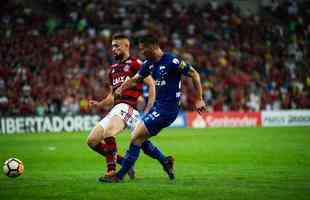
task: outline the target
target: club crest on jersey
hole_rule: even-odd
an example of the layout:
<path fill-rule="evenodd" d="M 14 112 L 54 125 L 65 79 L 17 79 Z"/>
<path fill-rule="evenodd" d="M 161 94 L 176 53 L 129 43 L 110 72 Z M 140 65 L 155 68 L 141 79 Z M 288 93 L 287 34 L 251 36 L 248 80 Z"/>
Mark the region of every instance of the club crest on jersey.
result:
<path fill-rule="evenodd" d="M 159 69 L 161 70 L 165 70 L 166 68 L 166 66 L 160 66 Z"/>
<path fill-rule="evenodd" d="M 167 73 L 166 68 L 166 66 L 160 66 L 159 68 L 159 72 L 161 76 L 162 79 L 164 79 L 164 77 Z"/>
<path fill-rule="evenodd" d="M 125 72 L 128 72 L 130 68 L 130 65 L 125 65 L 123 69 Z"/>

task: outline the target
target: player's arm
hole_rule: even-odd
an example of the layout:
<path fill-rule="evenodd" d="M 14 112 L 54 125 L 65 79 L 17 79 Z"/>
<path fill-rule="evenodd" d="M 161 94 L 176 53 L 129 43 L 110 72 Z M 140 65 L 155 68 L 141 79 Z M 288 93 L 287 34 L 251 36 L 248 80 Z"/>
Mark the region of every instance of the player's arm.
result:
<path fill-rule="evenodd" d="M 173 63 L 182 74 L 191 78 L 193 83 L 194 89 L 196 91 L 195 106 L 195 107 L 199 113 L 200 114 L 205 111 L 206 111 L 206 106 L 202 96 L 202 88 L 201 84 L 200 77 L 199 73 L 195 70 L 193 66 L 186 63 L 182 60 L 181 61 L 176 58 L 173 61 Z"/>
<path fill-rule="evenodd" d="M 199 73 L 193 68 L 195 67 L 190 66 L 188 70 L 188 75 L 192 80 L 194 88 L 194 89 L 196 92 L 196 99 L 195 106 L 197 110 L 200 114 L 205 111 L 206 111 L 206 106 L 202 96 L 202 89 L 200 77 Z"/>
<path fill-rule="evenodd" d="M 149 90 L 148 91 L 148 101 L 146 106 L 144 110 L 145 114 L 146 113 L 150 110 L 153 105 L 155 101 L 155 94 L 156 96 L 155 89 L 155 82 L 153 78 L 150 75 L 144 79 L 144 83 L 148 86 Z"/>
<path fill-rule="evenodd" d="M 140 70 L 132 77 L 128 79 L 115 91 L 116 95 L 120 95 L 122 92 L 122 91 L 127 89 L 131 87 L 134 87 L 138 82 L 142 82 L 149 74 L 150 76 L 150 66 L 149 62 L 145 61 L 140 68 Z"/>
<path fill-rule="evenodd" d="M 89 106 L 91 107 L 95 106 L 96 107 L 102 108 L 103 107 L 111 107 L 113 105 L 114 101 L 114 97 L 112 92 L 112 88 L 110 85 L 108 88 L 107 94 L 108 92 L 107 96 L 100 101 L 93 100 L 89 100 Z"/>
<path fill-rule="evenodd" d="M 122 91 L 126 90 L 127 89 L 135 86 L 138 82 L 142 82 L 144 79 L 143 75 L 142 77 L 138 72 L 137 74 L 130 78 L 125 81 L 122 85 L 117 88 L 117 90 L 115 90 L 115 94 L 117 95 L 121 95 Z"/>

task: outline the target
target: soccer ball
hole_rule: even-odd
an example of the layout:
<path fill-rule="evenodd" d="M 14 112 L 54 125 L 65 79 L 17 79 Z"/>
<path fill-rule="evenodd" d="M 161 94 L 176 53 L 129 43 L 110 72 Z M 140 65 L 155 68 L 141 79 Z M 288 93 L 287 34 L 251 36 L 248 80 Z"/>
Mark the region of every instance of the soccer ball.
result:
<path fill-rule="evenodd" d="M 17 177 L 21 175 L 24 171 L 24 167 L 23 162 L 16 158 L 10 158 L 4 162 L 3 168 L 3 172 L 9 177 Z"/>

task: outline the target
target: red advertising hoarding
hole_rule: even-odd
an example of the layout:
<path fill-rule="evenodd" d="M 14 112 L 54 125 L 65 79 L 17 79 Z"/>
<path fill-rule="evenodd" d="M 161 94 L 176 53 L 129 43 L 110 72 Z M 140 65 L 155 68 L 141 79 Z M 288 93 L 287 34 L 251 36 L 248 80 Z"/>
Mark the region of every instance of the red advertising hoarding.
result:
<path fill-rule="evenodd" d="M 188 112 L 186 117 L 187 119 L 187 126 L 190 127 L 196 128 L 215 127 L 256 127 L 261 126 L 261 113 L 259 112 L 219 112 L 205 113 L 201 116 L 196 112 Z"/>

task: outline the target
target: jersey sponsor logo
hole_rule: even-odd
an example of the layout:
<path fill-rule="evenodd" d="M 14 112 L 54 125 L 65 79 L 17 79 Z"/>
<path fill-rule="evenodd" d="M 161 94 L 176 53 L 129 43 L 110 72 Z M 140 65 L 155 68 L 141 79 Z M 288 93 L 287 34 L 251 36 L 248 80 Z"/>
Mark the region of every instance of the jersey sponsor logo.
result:
<path fill-rule="evenodd" d="M 156 80 L 155 84 L 157 85 L 155 86 L 162 86 L 166 85 L 166 81 L 164 80 Z"/>
<path fill-rule="evenodd" d="M 117 77 L 113 79 L 113 85 L 118 85 L 116 84 L 122 83 L 130 77 L 126 76 L 119 76 L 121 77 Z"/>

